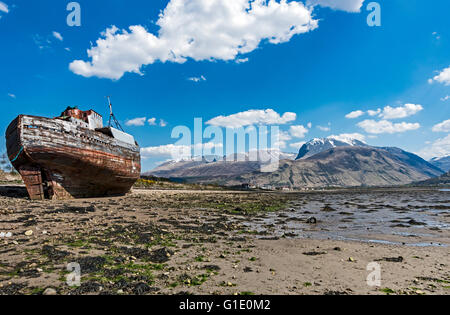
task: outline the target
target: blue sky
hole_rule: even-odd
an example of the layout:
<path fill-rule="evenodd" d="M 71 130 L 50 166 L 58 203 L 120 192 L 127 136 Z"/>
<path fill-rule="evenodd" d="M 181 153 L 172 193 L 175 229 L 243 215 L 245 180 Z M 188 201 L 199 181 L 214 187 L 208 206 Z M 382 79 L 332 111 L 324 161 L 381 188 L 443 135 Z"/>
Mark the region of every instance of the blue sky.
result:
<path fill-rule="evenodd" d="M 81 27 L 69 27 L 66 22 L 68 1 L 42 1 L 0 0 L 0 105 L 2 109 L 0 124 L 4 130 L 19 113 L 55 117 L 68 105 L 94 109 L 106 117 L 108 111 L 105 96 L 111 94 L 115 113 L 128 133 L 133 134 L 143 148 L 149 148 L 143 162 L 144 171 L 169 158 L 161 153 L 167 145 L 177 142 L 171 138 L 171 130 L 178 125 L 193 126 L 194 117 L 202 117 L 205 122 L 221 116 L 233 121 L 242 116 L 228 116 L 253 110 L 273 110 L 282 118 L 285 113 L 295 113 L 296 117 L 279 124 L 287 139 L 283 151 L 297 152 L 301 142 L 317 137 L 348 134 L 363 138 L 369 144 L 380 146 L 397 146 L 427 158 L 450 155 L 450 25 L 448 1 L 400 0 L 377 1 L 381 7 L 381 27 L 367 26 L 367 0 L 315 0 L 305 5 L 300 1 L 287 1 L 274 14 L 262 3 L 258 4 L 267 15 L 246 20 L 247 11 L 231 10 L 217 0 L 210 0 L 212 13 L 205 16 L 205 0 L 190 0 L 191 7 L 175 7 L 179 0 L 163 1 L 78 1 L 81 7 Z M 109 46 L 99 48 L 96 42 L 104 31 L 114 25 L 119 29 L 103 42 Z M 92 46 L 100 61 L 93 63 L 87 52 Z M 133 125 L 134 119 L 146 117 L 144 126 Z M 191 37 L 192 47 L 186 48 L 183 35 Z M 253 112 L 264 120 L 267 112 Z M 298 23 L 293 35 L 289 23 Z M 239 40 L 245 40 L 244 48 L 235 45 Z M 119 36 L 128 36 L 127 42 L 120 43 Z M 252 24 L 239 28 L 241 20 Z M 133 25 L 142 27 L 133 31 L 127 29 Z M 241 4 L 248 0 L 232 0 Z M 234 13 L 242 20 L 232 19 Z M 0 144 L 4 148 L 3 137 Z"/>

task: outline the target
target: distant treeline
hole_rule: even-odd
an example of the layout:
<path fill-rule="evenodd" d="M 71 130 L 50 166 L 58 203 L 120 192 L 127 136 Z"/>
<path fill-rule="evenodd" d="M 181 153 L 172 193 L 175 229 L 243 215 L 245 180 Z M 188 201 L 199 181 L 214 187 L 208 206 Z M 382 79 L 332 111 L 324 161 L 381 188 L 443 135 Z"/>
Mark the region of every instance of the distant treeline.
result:
<path fill-rule="evenodd" d="M 144 180 L 152 181 L 157 182 L 177 183 L 184 184 L 182 183 L 186 183 L 186 181 L 182 179 L 176 178 L 163 178 L 152 176 L 141 176 L 140 178 Z"/>

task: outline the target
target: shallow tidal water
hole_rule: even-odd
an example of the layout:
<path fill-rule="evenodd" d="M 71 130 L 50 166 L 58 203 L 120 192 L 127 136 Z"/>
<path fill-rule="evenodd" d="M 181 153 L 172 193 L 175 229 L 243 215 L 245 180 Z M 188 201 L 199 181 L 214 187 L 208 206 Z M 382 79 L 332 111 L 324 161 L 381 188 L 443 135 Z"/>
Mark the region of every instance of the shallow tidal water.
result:
<path fill-rule="evenodd" d="M 256 231 L 261 238 L 275 237 L 350 240 L 389 244 L 398 244 L 416 246 L 450 246 L 450 190 L 392 190 L 321 192 L 299 194 L 298 198 L 289 204 L 289 209 L 281 212 L 266 214 L 246 223 L 247 228 Z M 317 220 L 316 224 L 307 223 L 308 219 L 313 217 Z"/>

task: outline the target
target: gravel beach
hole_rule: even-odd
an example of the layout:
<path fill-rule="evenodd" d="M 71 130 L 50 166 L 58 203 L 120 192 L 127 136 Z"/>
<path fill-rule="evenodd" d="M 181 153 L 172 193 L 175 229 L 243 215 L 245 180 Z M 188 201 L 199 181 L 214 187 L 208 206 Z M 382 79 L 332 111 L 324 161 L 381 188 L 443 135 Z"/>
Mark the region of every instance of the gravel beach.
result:
<path fill-rule="evenodd" d="M 396 191 L 359 191 L 333 192 L 299 193 L 135 189 L 125 197 L 62 201 L 29 201 L 22 186 L 0 186 L 0 294 L 243 294 L 347 294 L 450 294 L 450 272 L 449 193 L 411 189 Z M 382 283 L 369 286 L 366 280 L 372 271 L 367 268 L 369 263 L 378 263 Z M 68 286 L 66 278 L 75 279 L 69 264 L 79 267 L 81 274 L 80 286 Z M 381 196 L 390 196 L 392 202 L 390 210 L 398 216 L 389 217 L 389 224 L 383 220 L 388 205 Z M 429 204 L 426 210 L 421 204 Z M 376 210 L 381 211 L 377 219 Z"/>

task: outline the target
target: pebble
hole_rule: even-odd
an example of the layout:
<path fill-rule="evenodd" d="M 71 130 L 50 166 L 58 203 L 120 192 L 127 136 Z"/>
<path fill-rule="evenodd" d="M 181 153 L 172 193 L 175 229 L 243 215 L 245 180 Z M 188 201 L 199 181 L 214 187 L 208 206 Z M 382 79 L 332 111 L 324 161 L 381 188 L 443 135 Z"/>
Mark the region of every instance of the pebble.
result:
<path fill-rule="evenodd" d="M 33 231 L 31 230 L 29 230 L 24 233 L 26 236 L 32 236 L 33 235 Z"/>
<path fill-rule="evenodd" d="M 57 295 L 57 291 L 55 289 L 51 288 L 47 288 L 43 293 L 43 295 Z"/>

